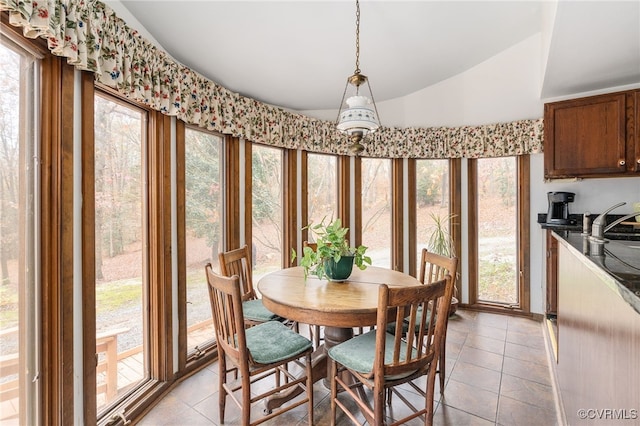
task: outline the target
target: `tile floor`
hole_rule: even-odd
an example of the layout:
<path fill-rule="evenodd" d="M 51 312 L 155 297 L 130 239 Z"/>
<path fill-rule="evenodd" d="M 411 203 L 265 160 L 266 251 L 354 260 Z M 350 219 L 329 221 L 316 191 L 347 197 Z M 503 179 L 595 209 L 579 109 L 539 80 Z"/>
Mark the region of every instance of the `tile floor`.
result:
<path fill-rule="evenodd" d="M 558 425 L 558 418 L 542 323 L 533 320 L 501 315 L 460 310 L 450 319 L 447 339 L 446 364 L 447 374 L 444 396 L 440 396 L 437 379 L 434 425 L 482 425 L 525 426 Z M 217 367 L 215 363 L 179 384 L 154 407 L 141 421 L 139 425 L 219 425 Z M 329 391 L 320 383 L 316 383 L 314 390 L 314 420 L 317 425 L 330 425 L 330 410 Z M 270 425 L 307 425 L 305 405 L 263 424 Z M 232 400 L 227 401 L 225 425 L 238 425 L 239 411 Z M 403 405 L 396 397 L 388 415 L 393 416 L 393 409 L 401 410 Z M 252 410 L 252 420 L 261 415 L 262 407 L 257 404 Z M 339 416 L 337 425 L 347 425 L 351 422 L 344 416 Z M 417 425 L 423 422 L 413 421 Z"/>

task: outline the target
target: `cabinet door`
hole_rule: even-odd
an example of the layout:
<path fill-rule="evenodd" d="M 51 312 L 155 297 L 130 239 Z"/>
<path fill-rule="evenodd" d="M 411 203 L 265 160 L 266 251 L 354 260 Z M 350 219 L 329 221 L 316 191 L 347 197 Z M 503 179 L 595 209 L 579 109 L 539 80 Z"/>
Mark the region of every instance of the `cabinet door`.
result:
<path fill-rule="evenodd" d="M 626 121 L 625 117 L 626 97 L 624 93 L 618 93 L 545 104 L 545 142 L 544 151 L 545 177 L 591 176 L 605 174 L 620 174 L 626 172 Z"/>
<path fill-rule="evenodd" d="M 546 314 L 557 315 L 558 294 L 557 285 L 557 271 L 558 267 L 557 252 L 558 251 L 557 240 L 552 235 L 551 231 L 547 229 L 546 236 L 547 234 L 546 273 Z"/>
<path fill-rule="evenodd" d="M 628 150 L 632 153 L 632 157 L 628 160 L 633 162 L 631 165 L 630 169 L 637 173 L 640 172 L 640 89 L 634 92 L 635 103 L 634 101 L 635 110 L 635 114 L 633 122 L 630 133 L 631 142 L 629 143 Z"/>

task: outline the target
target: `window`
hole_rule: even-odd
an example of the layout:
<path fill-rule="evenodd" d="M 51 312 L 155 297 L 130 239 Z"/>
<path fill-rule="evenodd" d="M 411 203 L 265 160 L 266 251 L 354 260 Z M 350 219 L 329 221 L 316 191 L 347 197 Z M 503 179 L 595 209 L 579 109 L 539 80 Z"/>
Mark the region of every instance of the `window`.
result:
<path fill-rule="evenodd" d="M 148 243 L 146 213 L 146 112 L 106 96 L 95 94 L 95 250 L 96 338 L 98 358 L 97 373 L 97 405 L 99 409 L 121 397 L 140 382 L 149 377 L 148 354 L 148 294 L 147 251 Z"/>
<path fill-rule="evenodd" d="M 518 201 L 522 194 L 518 194 L 518 163 L 515 157 L 477 159 L 470 167 L 470 178 L 475 179 L 474 190 L 475 198 L 469 201 L 474 203 L 477 223 L 474 248 L 476 252 L 475 284 L 475 300 L 471 303 L 487 303 L 519 308 L 521 293 L 519 275 L 519 214 Z"/>
<path fill-rule="evenodd" d="M 444 225 L 443 230 L 449 233 L 449 219 L 450 215 L 449 194 L 449 161 L 442 159 L 434 160 L 416 160 L 416 223 L 417 261 L 419 265 L 422 249 L 430 247 L 434 233 L 440 224 Z M 459 222 L 459 218 L 452 217 L 452 221 Z"/>
<path fill-rule="evenodd" d="M 362 160 L 361 174 L 362 192 L 362 244 L 368 247 L 367 254 L 372 258 L 372 265 L 390 268 L 391 262 L 391 160 L 367 158 Z"/>
<path fill-rule="evenodd" d="M 206 279 L 204 268 L 207 262 L 211 262 L 215 270 L 219 273 L 218 256 L 222 241 L 223 212 L 222 161 L 222 137 L 214 134 L 190 128 L 185 128 L 185 231 L 187 298 L 187 344 L 189 352 L 200 349 L 206 341 L 211 341 L 214 334 Z"/>
<path fill-rule="evenodd" d="M 37 376 L 38 347 L 36 346 L 38 326 L 34 320 L 37 316 L 39 287 L 37 278 L 36 261 L 39 244 L 37 231 L 38 219 L 36 206 L 38 170 L 34 166 L 38 151 L 34 131 L 38 126 L 34 114 L 36 110 L 34 95 L 39 83 L 39 60 L 2 36 L 0 40 L 0 131 L 0 423 L 36 424 L 37 386 L 33 379 Z"/>
<path fill-rule="evenodd" d="M 308 176 L 307 186 L 308 200 L 308 221 L 304 225 L 310 223 L 319 224 L 325 216 L 327 224 L 329 220 L 337 218 L 337 159 L 335 156 L 309 153 L 307 158 L 308 168 L 307 176 Z"/>
<path fill-rule="evenodd" d="M 283 236 L 282 221 L 282 151 L 276 148 L 272 148 L 254 144 L 252 148 L 252 190 L 251 194 L 252 210 L 252 242 L 253 281 L 257 284 L 259 277 L 269 272 L 281 269 L 282 265 L 282 240 Z"/>

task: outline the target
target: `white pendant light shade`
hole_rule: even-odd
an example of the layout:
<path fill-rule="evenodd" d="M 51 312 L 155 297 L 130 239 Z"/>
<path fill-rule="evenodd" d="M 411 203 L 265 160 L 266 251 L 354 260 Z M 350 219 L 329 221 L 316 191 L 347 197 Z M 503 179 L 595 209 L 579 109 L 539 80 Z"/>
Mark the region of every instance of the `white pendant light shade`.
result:
<path fill-rule="evenodd" d="M 365 148 L 361 143 L 367 135 L 377 130 L 380 125 L 377 110 L 369 82 L 367 77 L 360 72 L 359 63 L 360 46 L 359 39 L 360 11 L 359 2 L 360 1 L 356 0 L 356 57 L 354 74 L 350 76 L 347 80 L 340 105 L 338 115 L 335 124 L 337 130 L 348 135 L 351 141 L 350 151 L 355 154 L 361 153 Z M 349 107 L 345 107 L 345 98 L 347 106 Z M 347 97 L 348 90 L 350 96 Z M 366 96 L 368 90 L 369 96 Z"/>
<path fill-rule="evenodd" d="M 379 123 L 374 106 L 369 98 L 365 96 L 352 96 L 346 100 L 348 108 L 343 109 L 340 113 L 338 122 L 336 126 L 339 131 L 351 135 L 356 132 L 360 132 L 363 137 L 373 132 L 379 128 Z"/>

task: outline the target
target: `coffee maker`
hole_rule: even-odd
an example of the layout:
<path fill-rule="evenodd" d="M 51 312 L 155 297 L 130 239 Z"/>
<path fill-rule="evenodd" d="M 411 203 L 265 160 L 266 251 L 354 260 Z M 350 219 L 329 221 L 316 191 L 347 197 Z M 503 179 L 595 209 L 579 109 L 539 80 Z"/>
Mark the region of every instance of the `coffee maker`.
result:
<path fill-rule="evenodd" d="M 548 211 L 546 219 L 546 224 L 565 225 L 575 225 L 577 220 L 569 218 L 569 203 L 574 201 L 575 193 L 567 192 L 548 192 Z"/>

